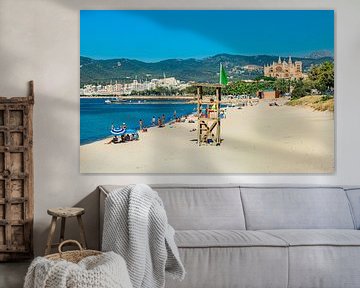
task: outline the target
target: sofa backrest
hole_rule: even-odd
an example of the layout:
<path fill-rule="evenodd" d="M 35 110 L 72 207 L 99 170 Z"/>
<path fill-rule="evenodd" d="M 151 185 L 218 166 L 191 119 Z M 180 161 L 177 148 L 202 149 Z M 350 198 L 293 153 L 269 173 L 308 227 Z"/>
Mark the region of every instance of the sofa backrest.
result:
<path fill-rule="evenodd" d="M 224 185 L 220 186 L 210 185 L 173 185 L 151 185 L 153 189 L 157 191 L 163 201 L 169 222 L 176 230 L 232 230 L 293 229 L 360 229 L 360 188 L 345 190 L 339 187 L 290 187 L 248 186 Z M 106 193 L 110 193 L 121 186 L 107 185 L 100 188 Z"/>
<path fill-rule="evenodd" d="M 331 187 L 319 188 L 306 187 L 298 188 L 274 187 L 241 187 L 241 196 L 244 209 L 247 230 L 278 229 L 354 229 L 354 223 L 349 201 L 345 192 L 342 188 Z"/>
<path fill-rule="evenodd" d="M 169 223 L 177 230 L 242 230 L 246 229 L 239 187 L 234 187 L 228 186 L 224 187 L 216 186 L 209 187 L 205 186 L 151 186 L 156 190 L 163 201 L 165 209 L 167 213 Z"/>

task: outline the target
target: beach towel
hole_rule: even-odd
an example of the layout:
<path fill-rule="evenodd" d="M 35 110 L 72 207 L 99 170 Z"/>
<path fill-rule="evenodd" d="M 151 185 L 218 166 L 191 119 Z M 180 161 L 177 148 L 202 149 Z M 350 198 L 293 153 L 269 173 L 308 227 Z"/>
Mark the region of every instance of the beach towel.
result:
<path fill-rule="evenodd" d="M 180 259 L 178 249 L 174 240 L 174 229 L 168 224 L 166 213 L 164 209 L 162 201 L 156 192 L 146 185 L 141 184 L 139 185 L 130 186 L 111 192 L 105 201 L 105 207 L 104 224 L 102 246 L 102 251 L 113 251 L 121 255 L 126 261 L 131 281 L 134 288 L 161 288 L 165 286 L 165 272 L 169 274 L 175 279 L 182 280 L 185 275 L 185 271 Z"/>
<path fill-rule="evenodd" d="M 123 258 L 113 252 L 109 252 L 101 255 L 87 257 L 83 259 L 77 264 L 63 260 L 50 260 L 44 257 L 39 257 L 35 258 L 28 269 L 25 279 L 24 288 L 51 288 L 55 287 L 60 288 L 86 288 L 90 287 L 105 288 L 132 288 L 129 276 L 127 271 L 126 264 Z"/>

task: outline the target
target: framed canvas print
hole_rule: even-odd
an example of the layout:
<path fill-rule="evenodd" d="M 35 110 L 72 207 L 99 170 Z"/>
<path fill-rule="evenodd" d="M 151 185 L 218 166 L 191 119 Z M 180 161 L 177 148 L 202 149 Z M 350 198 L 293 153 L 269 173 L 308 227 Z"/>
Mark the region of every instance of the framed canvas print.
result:
<path fill-rule="evenodd" d="M 333 173 L 335 169 L 334 142 L 334 10 L 150 10 L 82 10 L 80 17 L 80 173 Z"/>

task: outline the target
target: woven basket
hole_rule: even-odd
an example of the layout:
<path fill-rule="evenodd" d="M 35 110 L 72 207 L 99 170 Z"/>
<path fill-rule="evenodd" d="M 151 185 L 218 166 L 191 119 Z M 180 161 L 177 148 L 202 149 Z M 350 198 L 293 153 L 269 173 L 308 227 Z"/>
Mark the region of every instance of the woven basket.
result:
<path fill-rule="evenodd" d="M 57 260 L 65 260 L 70 262 L 77 263 L 83 259 L 89 256 L 94 256 L 103 254 L 102 253 L 102 252 L 94 250 L 89 250 L 83 249 L 81 245 L 78 241 L 74 240 L 66 240 L 61 243 L 58 248 L 59 253 L 56 253 L 45 256 L 47 259 L 56 261 Z M 68 243 L 75 244 L 79 247 L 79 250 L 69 251 L 67 251 L 63 252 L 62 249 L 63 245 L 68 244 L 70 244 Z"/>

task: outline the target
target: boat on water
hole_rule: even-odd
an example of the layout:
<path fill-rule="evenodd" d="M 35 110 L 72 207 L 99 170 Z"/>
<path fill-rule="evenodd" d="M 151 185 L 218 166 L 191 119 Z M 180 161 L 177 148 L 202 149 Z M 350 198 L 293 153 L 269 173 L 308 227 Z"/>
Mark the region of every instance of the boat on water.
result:
<path fill-rule="evenodd" d="M 105 104 L 117 104 L 121 103 L 126 102 L 126 100 L 118 98 L 110 98 L 112 99 L 107 99 L 105 100 Z"/>

